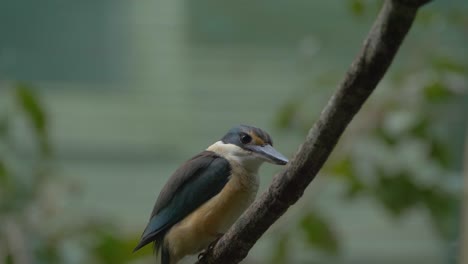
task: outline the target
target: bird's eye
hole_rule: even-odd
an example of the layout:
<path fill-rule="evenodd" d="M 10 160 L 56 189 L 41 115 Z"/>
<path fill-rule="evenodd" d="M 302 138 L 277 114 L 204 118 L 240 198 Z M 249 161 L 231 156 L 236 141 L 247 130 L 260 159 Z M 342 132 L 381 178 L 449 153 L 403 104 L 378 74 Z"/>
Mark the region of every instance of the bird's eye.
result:
<path fill-rule="evenodd" d="M 250 143 L 252 141 L 252 137 L 249 135 L 244 133 L 240 135 L 240 139 L 241 143 L 246 144 Z"/>

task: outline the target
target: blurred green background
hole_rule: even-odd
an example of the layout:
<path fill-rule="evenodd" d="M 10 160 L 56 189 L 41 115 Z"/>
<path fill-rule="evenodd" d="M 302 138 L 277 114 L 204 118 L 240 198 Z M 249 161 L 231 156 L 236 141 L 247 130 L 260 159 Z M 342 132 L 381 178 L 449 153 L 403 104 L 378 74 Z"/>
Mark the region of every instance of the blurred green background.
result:
<path fill-rule="evenodd" d="M 280 0 L 219 1 L 213 0 L 63 1 L 2 0 L 0 6 L 0 263 L 155 263 L 150 248 L 131 254 L 146 223 L 159 190 L 177 166 L 221 137 L 230 127 L 242 123 L 264 128 L 273 136 L 277 149 L 290 156 L 294 153 L 357 53 L 383 1 L 359 0 L 334 1 Z M 243 263 L 458 263 L 459 250 L 467 246 L 460 243 L 461 210 L 463 186 L 463 150 L 466 143 L 468 112 L 468 2 L 461 0 L 435 1 L 421 10 L 390 71 L 348 129 L 319 176 L 306 191 L 303 198 L 275 223 L 253 248 Z M 261 191 L 265 190 L 278 167 L 266 165 L 261 169 Z"/>

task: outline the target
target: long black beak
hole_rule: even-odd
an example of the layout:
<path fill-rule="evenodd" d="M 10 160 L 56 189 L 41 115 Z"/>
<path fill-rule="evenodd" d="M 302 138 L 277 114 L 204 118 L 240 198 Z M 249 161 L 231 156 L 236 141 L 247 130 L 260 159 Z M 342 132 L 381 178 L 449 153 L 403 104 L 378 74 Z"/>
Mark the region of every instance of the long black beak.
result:
<path fill-rule="evenodd" d="M 271 163 L 280 165 L 284 165 L 288 163 L 288 159 L 286 157 L 276 150 L 270 145 L 259 146 L 257 145 L 252 145 L 248 148 L 253 152 L 264 158 L 266 161 Z"/>

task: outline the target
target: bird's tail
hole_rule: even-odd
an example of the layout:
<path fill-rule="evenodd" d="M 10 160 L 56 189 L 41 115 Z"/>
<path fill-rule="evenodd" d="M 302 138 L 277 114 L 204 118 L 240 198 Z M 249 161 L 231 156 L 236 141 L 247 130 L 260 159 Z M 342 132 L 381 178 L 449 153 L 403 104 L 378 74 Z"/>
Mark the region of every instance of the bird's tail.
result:
<path fill-rule="evenodd" d="M 161 247 L 161 264 L 171 264 L 170 256 L 168 247 L 167 243 L 163 243 Z"/>
<path fill-rule="evenodd" d="M 167 243 L 164 243 L 164 236 L 156 236 L 158 237 L 154 238 L 153 245 L 153 252 L 157 257 L 161 251 L 161 264 L 171 264 L 169 250 Z M 141 241 L 134 250 L 133 252 L 137 251 L 138 250 L 145 245 L 151 242 L 152 241 Z"/>

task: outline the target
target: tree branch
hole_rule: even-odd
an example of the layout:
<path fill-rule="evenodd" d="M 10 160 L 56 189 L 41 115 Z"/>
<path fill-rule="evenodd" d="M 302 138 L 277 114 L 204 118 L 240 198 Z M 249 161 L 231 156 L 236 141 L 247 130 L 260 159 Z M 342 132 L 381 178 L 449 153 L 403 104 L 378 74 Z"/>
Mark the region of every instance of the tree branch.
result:
<path fill-rule="evenodd" d="M 387 70 L 412 24 L 418 9 L 431 0 L 386 0 L 367 38 L 362 50 L 351 65 L 344 79 L 335 93 L 328 102 L 319 119 L 309 131 L 305 141 L 299 148 L 293 159 L 283 171 L 275 176 L 271 185 L 247 210 L 233 226 L 198 263 L 202 264 L 211 263 L 237 263 L 244 259 L 252 247 L 264 232 L 292 205 L 301 197 L 305 189 L 315 177 L 318 172 L 323 165 L 349 123 L 375 88 Z"/>

